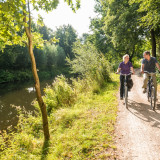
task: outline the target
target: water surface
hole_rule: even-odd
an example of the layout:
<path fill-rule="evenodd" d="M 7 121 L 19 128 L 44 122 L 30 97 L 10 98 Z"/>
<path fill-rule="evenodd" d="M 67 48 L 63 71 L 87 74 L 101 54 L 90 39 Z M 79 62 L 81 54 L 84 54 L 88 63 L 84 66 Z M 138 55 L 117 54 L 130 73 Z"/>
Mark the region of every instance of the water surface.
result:
<path fill-rule="evenodd" d="M 24 106 L 27 111 L 33 111 L 34 109 L 34 108 L 31 104 L 31 103 L 36 97 L 35 89 L 34 86 L 34 82 L 30 81 L 30 82 L 21 83 L 9 84 L 0 84 L 0 131 L 5 129 L 6 130 L 10 125 L 15 126 L 17 123 L 18 119 L 16 118 L 17 114 L 17 113 L 16 109 L 11 107 L 11 105 L 19 106 L 23 107 Z M 43 95 L 43 88 L 45 88 L 48 83 L 49 86 L 53 82 L 53 78 L 52 80 L 45 80 L 41 82 L 41 87 L 42 93 Z"/>

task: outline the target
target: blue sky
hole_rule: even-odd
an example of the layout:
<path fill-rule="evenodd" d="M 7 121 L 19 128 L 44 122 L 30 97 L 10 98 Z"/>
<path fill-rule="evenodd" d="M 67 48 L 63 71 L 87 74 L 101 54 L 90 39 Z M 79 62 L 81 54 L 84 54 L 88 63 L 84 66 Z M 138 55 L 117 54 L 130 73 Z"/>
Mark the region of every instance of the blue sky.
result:
<path fill-rule="evenodd" d="M 48 14 L 43 11 L 40 11 L 39 13 L 44 19 L 44 23 L 50 28 L 54 30 L 56 30 L 56 27 L 62 26 L 63 24 L 68 25 L 66 24 L 71 24 L 76 31 L 77 31 L 79 36 L 80 36 L 84 33 L 89 33 L 90 16 L 92 18 L 96 16 L 96 12 L 95 14 L 94 9 L 95 1 L 93 0 L 81 0 L 81 8 L 75 13 L 73 13 L 73 12 L 69 6 L 65 3 L 64 4 L 64 0 L 60 0 L 60 2 L 57 8 L 58 9 L 56 9 L 49 13 Z M 37 17 L 37 12 L 33 12 L 33 16 L 36 17 Z"/>

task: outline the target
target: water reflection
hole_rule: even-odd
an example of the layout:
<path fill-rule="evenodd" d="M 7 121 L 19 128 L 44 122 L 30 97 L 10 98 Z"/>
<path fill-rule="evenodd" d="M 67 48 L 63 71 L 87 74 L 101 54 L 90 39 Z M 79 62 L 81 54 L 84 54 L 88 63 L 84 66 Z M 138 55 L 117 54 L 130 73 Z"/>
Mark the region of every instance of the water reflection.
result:
<path fill-rule="evenodd" d="M 30 87 L 25 89 L 30 93 L 31 92 L 35 92 L 35 87 Z"/>

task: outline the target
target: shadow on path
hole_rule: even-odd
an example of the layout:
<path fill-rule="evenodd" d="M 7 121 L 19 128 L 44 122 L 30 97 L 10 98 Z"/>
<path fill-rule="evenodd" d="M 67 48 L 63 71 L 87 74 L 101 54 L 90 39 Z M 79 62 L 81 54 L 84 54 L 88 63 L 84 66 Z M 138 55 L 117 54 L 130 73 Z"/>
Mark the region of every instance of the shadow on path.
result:
<path fill-rule="evenodd" d="M 160 108 L 160 104 L 157 104 L 157 106 L 156 111 L 153 111 L 150 106 L 149 104 L 139 103 L 138 103 L 135 101 L 129 100 L 128 109 L 128 111 L 140 119 L 146 122 L 150 122 L 148 123 L 152 122 L 151 125 L 153 127 L 160 128 L 160 114 L 159 112 Z"/>

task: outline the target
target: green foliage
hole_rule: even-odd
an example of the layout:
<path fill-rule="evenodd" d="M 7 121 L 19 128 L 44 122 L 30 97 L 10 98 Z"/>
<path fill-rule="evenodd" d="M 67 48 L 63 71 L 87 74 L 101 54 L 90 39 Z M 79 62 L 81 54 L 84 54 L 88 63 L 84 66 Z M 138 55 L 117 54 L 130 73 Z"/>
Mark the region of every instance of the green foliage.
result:
<path fill-rule="evenodd" d="M 37 10 L 41 9 L 47 12 L 51 11 L 56 8 L 59 2 L 58 0 L 50 1 L 51 0 L 42 1 L 44 0 L 40 0 L 34 1 L 36 0 L 29 0 L 26 4 L 26 1 L 24 0 L 17 0 L 13 1 L 7 0 L 6 1 L 2 1 L 0 4 L 0 29 L 1 27 L 0 34 L 0 49 L 2 49 L 6 46 L 4 45 L 16 45 L 18 44 L 22 46 L 26 45 L 28 42 L 26 37 L 26 33 L 25 33 L 23 28 L 26 27 L 28 27 L 29 24 L 28 19 L 29 12 L 28 8 L 30 3 L 33 7 L 33 9 L 39 11 Z M 40 34 L 36 32 L 34 32 L 32 33 L 33 37 L 33 42 L 34 46 L 37 46 L 37 48 L 42 47 L 42 45 L 44 42 Z M 76 0 L 75 5 L 72 0 L 65 0 L 74 12 L 80 7 L 80 0 Z M 42 22 L 42 18 L 39 16 L 40 17 L 38 22 Z M 26 22 L 24 21 L 24 17 L 27 16 L 26 18 Z M 22 32 L 21 36 L 18 32 L 19 32 L 22 31 Z"/>
<path fill-rule="evenodd" d="M 139 19 L 140 15 L 137 10 L 138 10 L 138 4 L 133 4 L 131 5 L 130 6 L 128 1 L 122 1 L 112 0 L 114 1 L 109 1 L 109 4 L 106 2 L 103 3 L 107 5 L 104 5 L 103 8 L 107 13 L 105 17 L 104 18 L 104 22 L 105 24 L 103 28 L 105 32 L 107 37 L 109 37 L 114 46 L 115 49 L 121 53 L 120 55 L 127 53 L 128 54 L 133 56 L 138 50 L 136 50 L 135 46 L 141 42 L 141 40 L 142 40 L 140 35 L 143 35 L 143 31 L 142 27 L 140 27 L 138 19 Z M 118 54 L 117 52 L 116 56 Z"/>
<path fill-rule="evenodd" d="M 81 44 L 79 41 L 75 43 L 73 48 L 74 56 L 75 58 L 72 60 L 68 58 L 67 57 L 67 61 L 71 68 L 71 72 L 76 74 L 76 73 L 80 75 L 85 78 L 92 79 L 90 80 L 95 80 L 100 83 L 103 81 L 107 81 L 111 78 L 109 76 L 110 70 L 109 63 L 102 54 L 98 52 L 96 48 L 90 43 L 84 44 L 85 45 Z"/>
<path fill-rule="evenodd" d="M 77 34 L 73 27 L 70 25 L 64 25 L 60 27 L 59 27 L 55 33 L 55 36 L 58 40 L 59 38 L 59 40 L 58 44 L 63 48 L 66 55 L 67 56 L 71 58 L 73 58 L 73 54 L 72 49 L 73 44 L 76 40 L 77 38 Z"/>
<path fill-rule="evenodd" d="M 114 55 L 113 45 L 110 41 L 109 37 L 106 36 L 103 28 L 104 24 L 104 22 L 102 18 L 96 18 L 98 17 L 91 19 L 90 29 L 92 30 L 93 34 L 92 34 L 88 36 L 87 35 L 86 42 L 88 41 L 94 45 L 97 49 L 98 51 L 104 53 L 102 54 L 107 54 L 107 56 L 110 56 L 109 52 L 111 51 L 111 54 Z"/>
<path fill-rule="evenodd" d="M 31 71 L 26 70 L 22 71 L 18 71 L 8 70 L 10 71 L 6 70 L 7 71 L 3 70 L 0 70 L 0 83 L 5 83 L 19 81 L 24 81 L 32 79 L 32 75 Z"/>
<path fill-rule="evenodd" d="M 148 28 L 149 26 L 150 30 L 152 27 L 152 29 L 156 29 L 160 27 L 160 1 L 158 0 L 150 0 L 146 1 L 140 0 L 130 0 L 130 4 L 136 3 L 140 4 L 138 11 L 138 12 L 143 13 L 143 15 L 140 19 L 141 21 L 141 25 L 142 25 Z"/>
<path fill-rule="evenodd" d="M 1 83 L 8 82 L 12 81 L 14 76 L 14 74 L 7 71 L 3 71 L 3 69 L 0 73 L 0 81 Z M 7 76 L 6 77 L 6 75 L 7 75 Z"/>
<path fill-rule="evenodd" d="M 47 44 L 44 49 L 43 51 L 45 55 L 47 58 L 47 67 L 49 68 L 53 66 L 59 67 L 61 66 L 62 68 L 65 64 L 65 57 L 66 59 L 65 53 L 63 48 L 58 45 L 53 45 Z"/>
<path fill-rule="evenodd" d="M 33 80 L 32 72 L 29 70 L 18 70 L 20 71 L 16 70 L 17 71 L 13 70 L 0 70 L 0 83 L 10 83 L 10 82 L 12 83 L 18 81 L 25 82 L 23 81 Z M 44 71 L 46 70 L 42 71 L 44 70 L 38 72 L 38 73 L 40 80 L 49 79 L 50 79 L 57 76 L 58 75 L 62 74 L 63 73 L 67 76 L 69 77 L 70 76 L 68 72 L 69 72 L 69 70 L 67 67 L 66 70 L 62 68 L 53 68 L 53 70 L 49 71 Z"/>
<path fill-rule="evenodd" d="M 8 48 L 4 49 L 4 53 L 0 52 L 0 68 L 2 68 L 0 71 L 0 83 L 6 82 L 23 81 L 27 80 L 32 79 L 31 75 L 30 66 L 30 62 L 28 53 L 27 48 L 22 47 L 18 46 L 8 46 Z M 39 71 L 38 73 L 40 77 L 40 79 L 48 79 L 57 75 L 59 75 L 62 73 L 66 75 L 68 74 L 68 69 L 65 65 L 65 60 L 66 56 L 64 50 L 58 45 L 53 44 L 49 44 L 47 43 L 44 47 L 43 49 L 39 49 L 35 48 L 34 51 L 37 67 Z"/>
<path fill-rule="evenodd" d="M 67 79 L 63 76 L 62 75 L 57 77 L 56 77 L 52 85 L 53 86 L 48 86 L 48 87 L 44 89 L 45 95 L 44 100 L 47 106 L 48 113 L 49 112 L 51 112 L 51 110 L 54 110 L 61 107 L 66 107 L 71 105 L 75 102 L 76 96 L 75 92 L 73 88 L 71 86 L 67 81 Z"/>
<path fill-rule="evenodd" d="M 142 59 L 139 59 L 136 57 L 133 58 L 133 63 L 132 63 L 134 68 L 140 68 L 141 67 L 141 63 Z"/>
<path fill-rule="evenodd" d="M 69 76 L 68 70 L 70 69 L 66 66 L 66 60 L 65 62 L 66 54 L 64 50 L 67 44 L 69 48 L 69 52 L 70 52 L 72 48 L 71 44 L 75 41 L 75 39 L 73 40 L 74 35 L 70 32 L 68 31 L 71 30 L 72 32 L 72 27 L 68 26 L 67 28 L 66 26 L 66 33 L 61 34 L 62 39 L 65 35 L 67 33 L 68 38 L 67 36 L 65 43 L 68 43 L 62 47 L 58 44 L 52 44 L 48 42 L 47 41 L 43 47 L 44 48 L 34 48 L 34 54 L 36 62 L 37 67 L 39 71 L 38 74 L 40 77 L 40 79 L 47 79 L 62 74 Z M 19 81 L 28 80 L 27 75 L 27 73 L 26 73 L 26 77 L 25 75 L 17 74 L 18 77 L 11 76 L 10 73 L 14 72 L 28 72 L 27 70 L 30 70 L 30 61 L 27 47 L 23 47 L 18 45 L 14 45 L 12 46 L 8 46 L 2 51 L 4 52 L 0 52 L 0 68 L 2 68 L 1 72 L 6 72 L 1 74 L 0 82 L 12 82 L 16 81 L 16 79 Z M 53 31 L 45 26 L 41 27 L 37 25 L 34 23 L 32 23 L 33 28 L 34 32 L 40 32 L 42 35 L 44 40 L 46 40 L 50 41 L 54 36 L 54 35 Z M 76 34 L 74 33 L 75 31 L 74 30 L 73 34 Z M 68 53 L 71 55 L 72 53 Z"/>
<path fill-rule="evenodd" d="M 150 50 L 152 48 L 151 43 L 150 30 L 153 29 L 156 37 L 157 42 L 159 38 L 159 21 L 160 17 L 159 10 L 160 12 L 159 5 L 159 0 L 155 1 L 151 0 L 147 1 L 139 0 L 126 0 L 128 1 L 120 0 L 105 0 L 101 1 L 96 1 L 95 12 L 96 10 L 98 17 L 91 19 L 91 23 L 90 28 L 94 34 L 88 36 L 86 41 L 90 42 L 96 47 L 98 51 L 102 52 L 107 58 L 111 62 L 122 57 L 125 54 L 129 54 L 131 58 L 137 56 L 138 58 L 142 57 L 142 53 L 146 50 Z M 157 48 L 159 48 L 158 46 L 157 44 Z"/>

